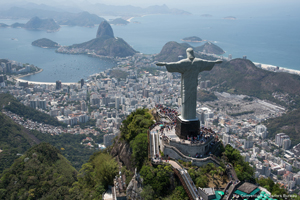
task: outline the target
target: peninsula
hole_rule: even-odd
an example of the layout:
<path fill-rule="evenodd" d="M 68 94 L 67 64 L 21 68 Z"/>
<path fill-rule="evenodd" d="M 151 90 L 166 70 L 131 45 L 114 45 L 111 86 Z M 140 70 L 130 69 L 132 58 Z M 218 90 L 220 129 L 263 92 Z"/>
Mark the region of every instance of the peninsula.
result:
<path fill-rule="evenodd" d="M 117 57 L 125 57 L 134 55 L 134 54 L 138 52 L 136 51 L 128 44 L 121 38 L 115 37 L 112 29 L 110 25 L 107 21 L 103 21 L 99 26 L 96 36 L 96 38 L 91 40 L 90 41 L 79 44 L 75 44 L 71 46 L 64 46 L 59 48 L 56 52 L 61 53 L 84 54 L 88 54 L 96 56 Z"/>

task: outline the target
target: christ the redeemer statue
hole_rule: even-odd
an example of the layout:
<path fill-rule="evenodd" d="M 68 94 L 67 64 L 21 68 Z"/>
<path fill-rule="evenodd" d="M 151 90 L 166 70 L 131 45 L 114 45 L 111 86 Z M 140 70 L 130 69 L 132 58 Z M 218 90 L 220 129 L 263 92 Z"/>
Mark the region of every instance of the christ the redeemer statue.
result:
<path fill-rule="evenodd" d="M 186 50 L 187 54 L 187 58 L 181 60 L 177 62 L 172 62 L 168 63 L 164 62 L 159 62 L 155 64 L 158 66 L 166 66 L 168 72 L 177 72 L 181 73 L 181 89 L 182 107 L 181 120 L 188 121 L 193 121 L 198 120 L 196 117 L 196 108 L 197 92 L 198 78 L 198 74 L 203 71 L 209 71 L 213 68 L 216 63 L 220 63 L 223 61 L 219 60 L 213 61 L 201 59 L 199 58 L 195 58 L 194 53 L 192 48 L 189 48 Z"/>

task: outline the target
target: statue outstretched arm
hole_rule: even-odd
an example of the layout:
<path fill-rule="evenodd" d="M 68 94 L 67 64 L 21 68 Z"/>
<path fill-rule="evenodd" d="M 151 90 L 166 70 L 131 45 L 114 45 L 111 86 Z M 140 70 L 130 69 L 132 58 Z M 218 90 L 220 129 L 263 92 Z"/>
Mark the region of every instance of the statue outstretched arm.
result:
<path fill-rule="evenodd" d="M 166 66 L 168 64 L 165 62 L 157 62 L 156 65 L 159 66 Z"/>
<path fill-rule="evenodd" d="M 200 68 L 199 67 L 200 72 L 203 71 L 210 71 L 214 66 L 216 64 L 222 63 L 222 60 L 208 60 L 200 59 L 196 59 L 195 58 L 194 63 L 198 63 L 197 64 Z"/>
<path fill-rule="evenodd" d="M 208 60 L 196 58 L 194 62 L 197 61 L 195 62 L 199 61 L 203 62 L 212 63 L 218 64 L 223 62 L 223 61 L 219 59 L 217 60 Z"/>
<path fill-rule="evenodd" d="M 176 62 L 159 62 L 155 64 L 158 66 L 166 66 L 166 67 L 169 73 L 170 72 L 175 72 L 184 73 L 184 68 L 183 70 L 182 62 L 180 61 Z"/>
<path fill-rule="evenodd" d="M 214 62 L 217 64 L 224 62 L 223 61 L 219 59 Z"/>

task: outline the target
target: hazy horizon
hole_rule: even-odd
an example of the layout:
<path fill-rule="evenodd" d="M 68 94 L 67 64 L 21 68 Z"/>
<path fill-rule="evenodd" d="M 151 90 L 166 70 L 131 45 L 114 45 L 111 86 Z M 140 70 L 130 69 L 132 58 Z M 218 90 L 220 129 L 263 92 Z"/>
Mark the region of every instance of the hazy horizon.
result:
<path fill-rule="evenodd" d="M 148 0 L 144 1 L 128 0 L 126 2 L 118 0 L 71 0 L 65 0 L 61 1 L 53 0 L 49 1 L 45 0 L 29 0 L 25 1 L 15 0 L 1 0 L 0 5 L 25 5 L 28 3 L 44 4 L 49 6 L 58 7 L 56 8 L 70 6 L 79 9 L 89 11 L 83 6 L 100 3 L 101 4 L 117 6 L 123 6 L 128 5 L 145 8 L 151 6 L 158 5 L 160 6 L 166 4 L 169 8 L 173 8 L 187 11 L 193 14 L 209 14 L 216 15 L 220 14 L 227 15 L 255 16 L 289 15 L 293 16 L 298 14 L 298 9 L 300 6 L 300 2 L 295 0 L 278 1 L 266 0 L 262 1 L 258 0 L 242 0 L 244 1 L 230 0 L 225 1 L 223 0 L 214 0 L 210 1 L 200 0 L 196 2 L 192 0 L 180 1 L 175 2 L 170 0 Z"/>

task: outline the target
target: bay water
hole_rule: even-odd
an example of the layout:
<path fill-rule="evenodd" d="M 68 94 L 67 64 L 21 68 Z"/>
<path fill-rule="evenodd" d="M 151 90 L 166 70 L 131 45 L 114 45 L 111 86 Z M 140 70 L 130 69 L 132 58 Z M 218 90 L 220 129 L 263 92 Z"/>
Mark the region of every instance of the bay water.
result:
<path fill-rule="evenodd" d="M 130 24 L 123 26 L 112 25 L 113 30 L 116 37 L 121 37 L 136 50 L 145 54 L 155 54 L 159 53 L 164 45 L 170 41 L 175 41 L 180 43 L 182 38 L 192 36 L 197 36 L 207 41 L 210 41 L 221 47 L 226 53 L 222 56 L 227 56 L 231 54 L 233 58 L 239 58 L 245 55 L 252 61 L 291 69 L 300 70 L 300 65 L 297 59 L 300 52 L 300 39 L 298 35 L 300 31 L 300 26 L 296 26 L 300 21 L 300 16 L 292 15 L 260 17 L 250 16 L 239 16 L 234 20 L 223 19 L 221 16 L 205 17 L 198 15 L 147 15 L 149 16 L 137 17 L 132 19 Z M 89 28 L 85 27 L 78 27 L 62 26 L 58 32 L 48 33 L 45 31 L 32 31 L 19 28 L 0 28 L 0 58 L 15 60 L 19 62 L 32 64 L 43 69 L 43 72 L 31 76 L 25 77 L 23 79 L 32 81 L 53 82 L 57 80 L 64 82 L 77 82 L 82 78 L 86 79 L 90 75 L 115 66 L 113 61 L 81 55 L 61 54 L 55 53 L 55 49 L 46 49 L 32 46 L 31 42 L 43 38 L 47 38 L 62 45 L 69 45 L 81 43 L 95 38 L 98 27 Z M 29 20 L 0 20 L 0 23 L 12 24 L 16 22 L 25 23 Z M 204 43 L 189 43 L 193 46 L 199 46 Z"/>

